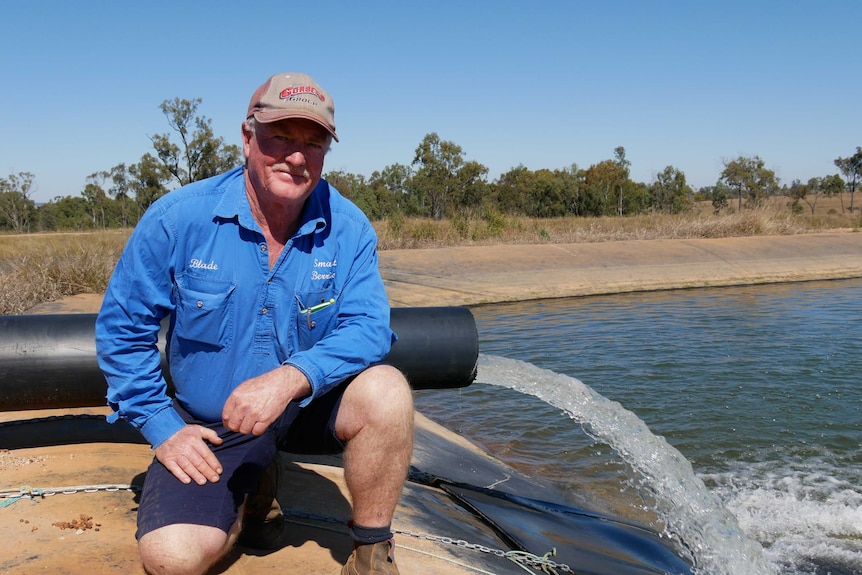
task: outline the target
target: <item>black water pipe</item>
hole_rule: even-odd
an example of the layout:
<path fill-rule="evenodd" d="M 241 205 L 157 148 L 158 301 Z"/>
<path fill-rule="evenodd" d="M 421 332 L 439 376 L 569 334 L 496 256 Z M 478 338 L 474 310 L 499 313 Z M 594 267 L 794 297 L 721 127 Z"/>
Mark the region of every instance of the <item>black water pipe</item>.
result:
<path fill-rule="evenodd" d="M 53 315 L 32 315 L 0 316 L 0 411 L 105 406 L 106 383 L 97 363 L 94 338 L 96 314 L 57 314 Z M 392 308 L 390 325 L 399 337 L 386 360 L 404 373 L 414 389 L 437 389 L 465 387 L 475 379 L 478 354 L 478 333 L 472 313 L 465 307 L 422 307 L 416 308 Z M 163 368 L 167 374 L 164 350 L 165 331 L 164 326 L 159 338 Z"/>

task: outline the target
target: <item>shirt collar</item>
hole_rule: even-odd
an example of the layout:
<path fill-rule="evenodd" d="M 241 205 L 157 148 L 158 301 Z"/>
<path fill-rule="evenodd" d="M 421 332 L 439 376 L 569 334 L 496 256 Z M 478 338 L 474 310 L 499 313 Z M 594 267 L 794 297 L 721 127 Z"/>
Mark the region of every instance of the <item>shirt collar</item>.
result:
<path fill-rule="evenodd" d="M 329 186 L 327 182 L 321 178 L 309 197 L 306 201 L 301 217 L 301 223 L 296 235 L 298 236 L 311 234 L 322 231 L 327 227 L 327 212 L 326 207 L 329 202 L 324 199 L 328 199 L 329 191 Z"/>
<path fill-rule="evenodd" d="M 228 220 L 236 219 L 242 227 L 260 232 L 260 229 L 252 214 L 245 188 L 244 168 L 240 167 L 219 185 L 224 192 L 221 199 L 215 207 L 212 214 L 216 217 Z M 327 226 L 326 212 L 324 199 L 329 193 L 329 184 L 321 178 L 314 190 L 307 200 L 301 215 L 301 222 L 295 236 L 311 234 L 324 230 Z"/>

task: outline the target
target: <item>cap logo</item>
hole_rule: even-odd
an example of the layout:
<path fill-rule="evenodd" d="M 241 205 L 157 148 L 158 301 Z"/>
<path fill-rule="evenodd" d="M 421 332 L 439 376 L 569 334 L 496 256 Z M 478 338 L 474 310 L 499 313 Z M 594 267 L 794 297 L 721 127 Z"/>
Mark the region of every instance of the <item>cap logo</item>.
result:
<path fill-rule="evenodd" d="M 289 99 L 297 95 L 304 94 L 310 94 L 316 96 L 322 102 L 326 101 L 325 97 L 313 86 L 307 85 L 296 85 L 284 89 L 280 92 L 279 97 L 280 99 L 285 100 Z"/>

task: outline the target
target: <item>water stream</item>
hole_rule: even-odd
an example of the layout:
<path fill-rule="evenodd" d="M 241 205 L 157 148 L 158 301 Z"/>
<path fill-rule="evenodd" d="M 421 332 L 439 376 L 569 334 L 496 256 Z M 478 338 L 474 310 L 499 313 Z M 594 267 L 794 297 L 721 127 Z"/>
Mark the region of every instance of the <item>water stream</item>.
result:
<path fill-rule="evenodd" d="M 689 461 L 664 439 L 653 434 L 642 420 L 618 403 L 607 399 L 576 379 L 520 361 L 496 356 L 481 355 L 477 381 L 508 388 L 534 396 L 564 411 L 582 426 L 587 433 L 605 443 L 619 453 L 640 477 L 638 483 L 653 503 L 655 511 L 667 527 L 668 535 L 681 542 L 691 553 L 697 573 L 705 575 L 766 575 L 771 573 L 760 545 L 746 536 L 735 518 L 695 474 Z"/>

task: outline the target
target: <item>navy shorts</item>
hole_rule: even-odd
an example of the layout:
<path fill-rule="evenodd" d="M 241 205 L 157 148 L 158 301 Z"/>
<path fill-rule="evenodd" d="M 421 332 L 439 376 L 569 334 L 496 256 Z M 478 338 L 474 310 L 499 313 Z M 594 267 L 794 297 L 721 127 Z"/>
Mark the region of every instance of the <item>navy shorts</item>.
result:
<path fill-rule="evenodd" d="M 335 435 L 335 419 L 348 381 L 318 398 L 301 410 L 293 401 L 281 416 L 261 435 L 243 434 L 225 429 L 222 422 L 206 423 L 196 420 L 174 401 L 174 406 L 186 423 L 200 425 L 214 429 L 223 440 L 221 445 L 209 445 L 223 467 L 221 478 L 216 484 L 208 482 L 204 485 L 182 483 L 155 458 L 147 471 L 138 511 L 136 538 L 140 539 L 146 533 L 168 525 L 181 523 L 213 526 L 227 532 L 237 519 L 238 509 L 246 495 L 256 491 L 262 474 L 279 450 L 302 454 L 333 454 L 342 452 L 344 445 Z"/>

